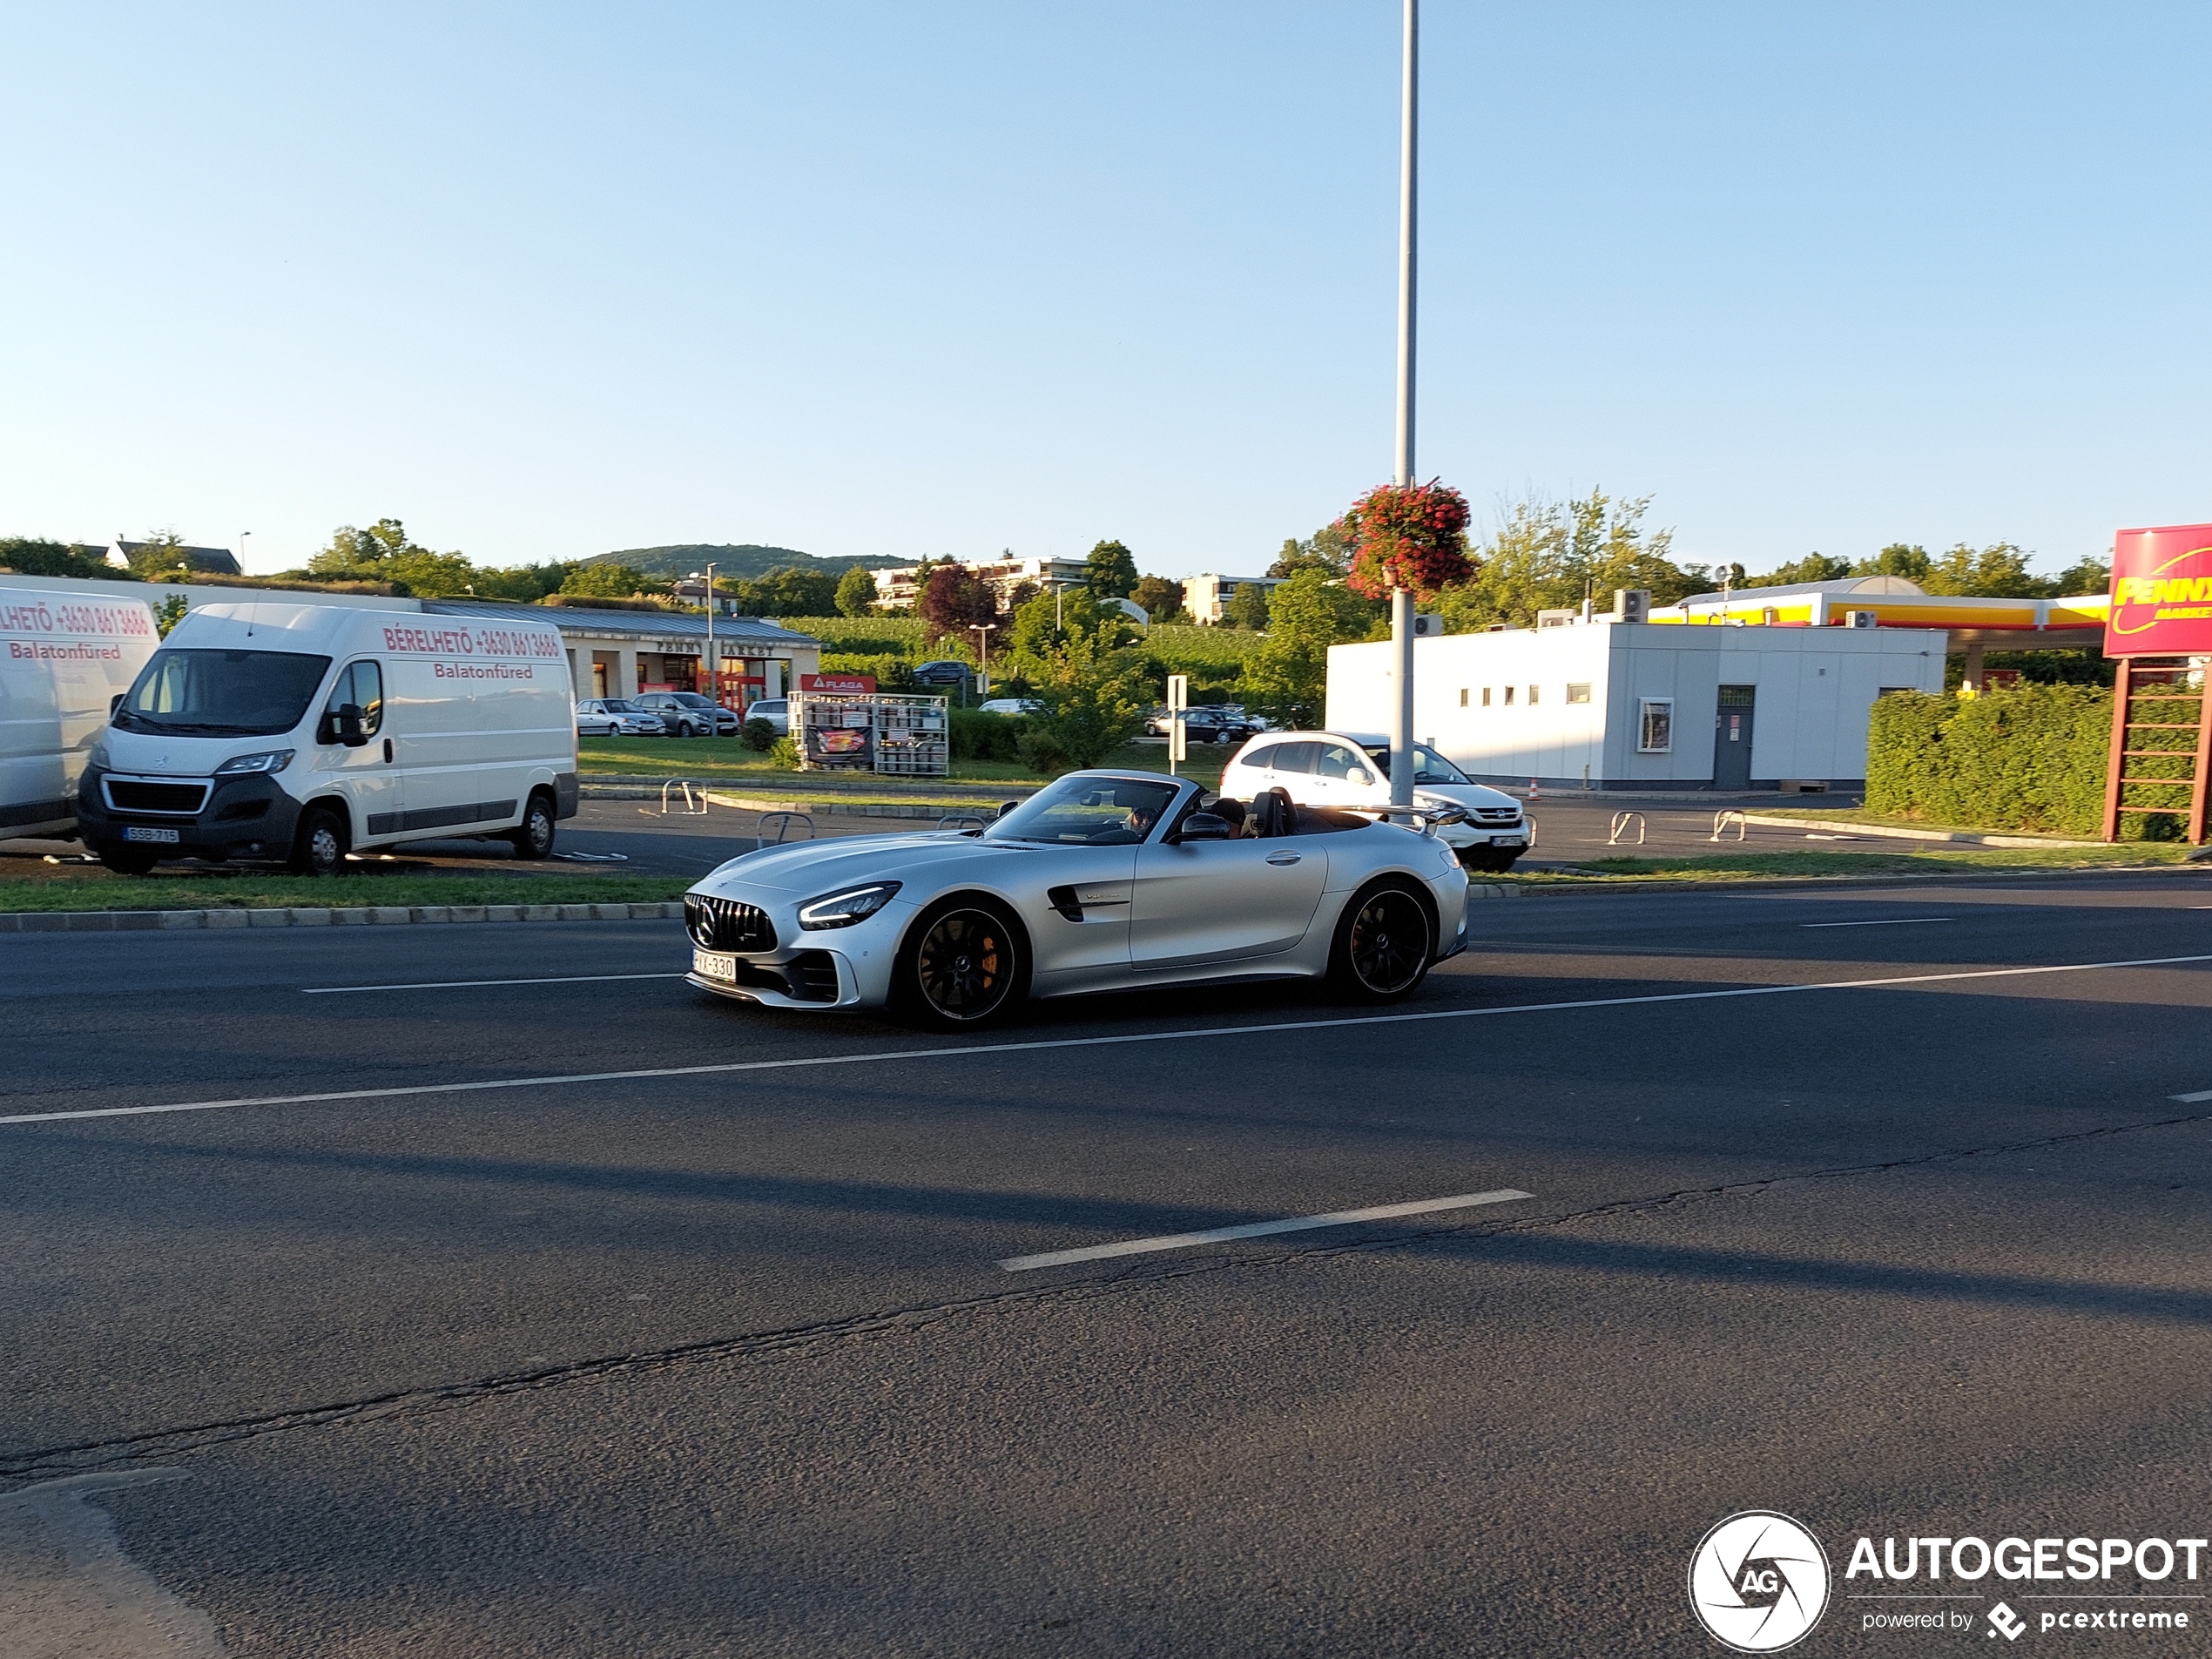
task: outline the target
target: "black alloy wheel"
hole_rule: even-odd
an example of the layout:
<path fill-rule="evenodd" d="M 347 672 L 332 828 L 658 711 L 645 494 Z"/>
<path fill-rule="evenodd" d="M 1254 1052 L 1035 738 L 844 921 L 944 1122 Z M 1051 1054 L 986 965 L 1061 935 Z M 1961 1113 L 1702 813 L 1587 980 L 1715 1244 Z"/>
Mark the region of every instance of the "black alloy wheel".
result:
<path fill-rule="evenodd" d="M 347 849 L 347 827 L 335 812 L 327 806 L 310 807 L 300 819 L 290 863 L 294 873 L 323 877 L 336 873 L 342 867 Z"/>
<path fill-rule="evenodd" d="M 542 860 L 550 857 L 553 850 L 556 836 L 556 820 L 553 805 L 542 792 L 530 797 L 521 824 L 506 835 L 518 860 Z"/>
<path fill-rule="evenodd" d="M 1413 894 L 1399 885 L 1370 887 L 1353 899 L 1340 921 L 1332 957 L 1332 977 L 1343 993 L 1360 1001 L 1392 1001 L 1411 994 L 1424 981 L 1433 955 L 1433 928 L 1426 906 Z"/>
<path fill-rule="evenodd" d="M 1010 920 L 994 907 L 973 900 L 956 903 L 918 924 L 902 952 L 900 977 L 908 1009 L 924 1022 L 942 1028 L 973 1028 L 1001 1016 L 1019 1001 L 1025 975 L 1016 932 Z"/>

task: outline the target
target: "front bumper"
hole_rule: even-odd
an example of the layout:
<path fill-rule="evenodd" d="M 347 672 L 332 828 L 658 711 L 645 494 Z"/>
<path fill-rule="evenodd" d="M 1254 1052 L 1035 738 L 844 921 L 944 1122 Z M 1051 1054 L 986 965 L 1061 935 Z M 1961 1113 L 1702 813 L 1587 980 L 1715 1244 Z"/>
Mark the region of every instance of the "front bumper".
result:
<path fill-rule="evenodd" d="M 732 888 L 710 894 L 687 894 L 687 945 L 694 954 L 688 983 L 715 995 L 777 1008 L 813 1013 L 884 1006 L 889 1000 L 896 950 L 916 907 L 895 901 L 853 927 L 801 930 L 795 913 L 801 896 L 762 888 Z M 732 949 L 725 944 L 703 944 L 697 911 L 689 901 L 703 896 L 752 907 L 762 912 L 773 931 L 775 944 L 768 949 Z M 727 957 L 735 971 L 734 980 L 703 973 L 698 958 L 705 953 Z"/>
<path fill-rule="evenodd" d="M 111 774 L 88 766 L 79 782 L 78 815 L 79 838 L 87 847 L 145 846 L 165 858 L 231 860 L 283 860 L 291 854 L 300 806 L 269 773 L 256 773 L 209 779 L 161 779 L 165 783 L 208 784 L 205 803 L 192 813 L 129 810 L 110 806 L 103 780 L 111 776 L 126 784 L 138 774 Z M 128 834 L 133 828 L 157 835 L 174 831 L 176 841 Z"/>

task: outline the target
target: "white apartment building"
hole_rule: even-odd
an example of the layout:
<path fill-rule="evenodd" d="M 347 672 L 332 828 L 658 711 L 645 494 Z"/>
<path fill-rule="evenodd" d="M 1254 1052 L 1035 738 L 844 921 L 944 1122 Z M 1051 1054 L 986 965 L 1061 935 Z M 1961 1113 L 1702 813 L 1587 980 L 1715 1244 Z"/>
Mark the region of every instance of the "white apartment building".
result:
<path fill-rule="evenodd" d="M 1204 624 L 1217 624 L 1224 621 L 1228 602 L 1244 587 L 1257 587 L 1265 593 L 1279 584 L 1279 579 L 1268 577 L 1232 577 L 1216 573 L 1204 573 L 1183 579 L 1184 607 L 1194 621 Z"/>
<path fill-rule="evenodd" d="M 1016 588 L 1028 582 L 1045 590 L 1055 584 L 1081 586 L 1087 580 L 1087 566 L 1081 559 L 1026 558 L 961 562 L 961 567 L 991 586 L 1003 606 Z M 874 571 L 877 607 L 887 609 L 905 609 L 913 606 L 918 599 L 918 564 Z"/>

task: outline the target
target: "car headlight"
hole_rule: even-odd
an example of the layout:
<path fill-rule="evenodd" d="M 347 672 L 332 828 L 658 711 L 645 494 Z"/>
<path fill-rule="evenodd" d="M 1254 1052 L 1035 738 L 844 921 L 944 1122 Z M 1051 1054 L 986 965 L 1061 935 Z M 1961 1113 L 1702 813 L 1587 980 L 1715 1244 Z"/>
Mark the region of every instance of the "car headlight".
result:
<path fill-rule="evenodd" d="M 107 770 L 111 765 L 110 755 L 104 740 L 96 743 L 87 753 L 86 765 L 90 769 Z"/>
<path fill-rule="evenodd" d="M 872 884 L 842 890 L 806 901 L 798 908 L 798 919 L 802 928 L 814 931 L 853 926 L 880 911 L 899 892 L 900 884 L 895 881 Z"/>
<path fill-rule="evenodd" d="M 287 749 L 233 757 L 216 768 L 213 775 L 218 776 L 280 772 L 287 767 L 294 757 L 295 750 Z"/>

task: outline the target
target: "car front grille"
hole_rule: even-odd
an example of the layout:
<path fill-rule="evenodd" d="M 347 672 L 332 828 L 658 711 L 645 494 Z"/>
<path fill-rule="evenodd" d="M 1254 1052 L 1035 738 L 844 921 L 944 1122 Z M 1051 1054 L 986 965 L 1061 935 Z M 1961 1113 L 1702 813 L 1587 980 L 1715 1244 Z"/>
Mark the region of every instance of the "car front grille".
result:
<path fill-rule="evenodd" d="M 163 783 L 109 778 L 104 780 L 109 804 L 114 810 L 182 815 L 195 815 L 205 805 L 209 787 L 205 782 Z"/>
<path fill-rule="evenodd" d="M 685 900 L 687 927 L 691 938 L 704 949 L 743 953 L 759 953 L 775 949 L 777 943 L 775 930 L 766 914 L 757 907 L 733 900 L 687 894 Z"/>
<path fill-rule="evenodd" d="M 1480 807 L 1474 810 L 1472 816 L 1474 820 L 1484 824 L 1502 825 L 1517 823 L 1521 818 L 1520 809 L 1514 807 Z"/>

